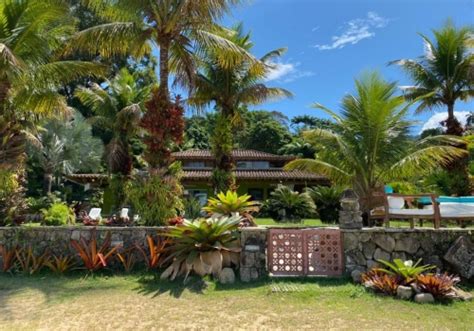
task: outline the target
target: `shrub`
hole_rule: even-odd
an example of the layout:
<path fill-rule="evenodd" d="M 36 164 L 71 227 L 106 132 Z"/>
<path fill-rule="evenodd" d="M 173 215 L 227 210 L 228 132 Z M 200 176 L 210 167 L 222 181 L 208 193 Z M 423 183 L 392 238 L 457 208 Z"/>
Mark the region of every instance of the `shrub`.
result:
<path fill-rule="evenodd" d="M 252 225 L 256 225 L 253 220 L 252 213 L 254 212 L 258 212 L 260 208 L 258 202 L 253 201 L 249 201 L 252 197 L 249 195 L 244 195 L 240 196 L 235 192 L 229 190 L 225 194 L 222 192 L 217 195 L 217 198 L 210 198 L 207 205 L 202 209 L 207 212 L 212 216 L 218 217 L 223 216 L 231 216 L 237 214 L 241 215 L 244 219 Z"/>
<path fill-rule="evenodd" d="M 319 217 L 323 223 L 335 223 L 338 221 L 340 206 L 340 200 L 343 190 L 341 187 L 335 186 L 328 187 L 322 186 L 317 186 L 319 187 L 308 188 L 307 191 L 315 203 L 316 207 Z"/>
<path fill-rule="evenodd" d="M 300 193 L 293 191 L 287 187 L 280 184 L 271 194 L 271 198 L 265 202 L 265 210 L 274 220 L 283 222 L 287 221 L 294 222 L 299 222 L 303 219 L 301 218 L 310 217 L 316 213 L 316 206 L 308 193 Z"/>
<path fill-rule="evenodd" d="M 435 298 L 440 299 L 447 298 L 451 298 L 455 296 L 454 287 L 456 284 L 460 282 L 460 278 L 457 276 L 445 273 L 443 274 L 422 274 L 417 276 L 416 281 L 416 286 L 423 292 L 431 293 Z"/>
<path fill-rule="evenodd" d="M 50 256 L 45 262 L 44 265 L 50 269 L 53 273 L 59 274 L 63 274 L 68 271 L 75 266 L 76 263 L 73 256 L 67 255 L 52 255 L 54 256 Z"/>
<path fill-rule="evenodd" d="M 68 206 L 65 203 L 55 202 L 47 209 L 42 209 L 43 219 L 43 224 L 52 226 L 59 225 L 73 224 L 75 221 L 75 215 L 73 210 Z"/>
<path fill-rule="evenodd" d="M 17 259 L 16 252 L 18 248 L 16 244 L 15 246 L 9 247 L 5 245 L 0 245 L 0 255 L 2 258 L 2 271 L 5 272 L 9 272 L 15 265 L 17 261 L 15 260 Z"/>
<path fill-rule="evenodd" d="M 166 261 L 172 261 L 170 266 L 165 270 L 161 276 L 162 280 L 168 278 L 173 280 L 178 276 L 184 276 L 185 280 L 192 271 L 200 276 L 209 275 L 217 276 L 224 267 L 238 266 L 240 247 L 236 231 L 241 220 L 237 217 L 223 217 L 221 218 L 199 219 L 192 221 L 186 221 L 181 225 L 175 227 L 168 231 L 163 233 L 163 236 L 171 239 L 171 244 L 169 248 L 170 254 Z"/>
<path fill-rule="evenodd" d="M 421 259 L 418 260 L 414 265 L 411 260 L 405 261 L 400 260 L 402 259 L 394 259 L 393 262 L 390 262 L 382 260 L 376 260 L 388 268 L 377 268 L 376 270 L 384 274 L 387 274 L 398 278 L 402 284 L 406 285 L 411 283 L 416 280 L 418 276 L 427 271 L 435 268 L 435 266 L 427 265 L 419 266 Z"/>
<path fill-rule="evenodd" d="M 147 235 L 146 239 L 147 239 L 148 250 L 146 252 L 145 248 L 138 244 L 134 245 L 140 253 L 141 253 L 146 264 L 147 269 L 152 269 L 156 268 L 161 265 L 165 251 L 166 246 L 170 243 L 170 241 L 159 238 L 155 241 L 151 235 Z"/>
<path fill-rule="evenodd" d="M 76 250 L 84 265 L 87 270 L 91 272 L 96 271 L 103 268 L 107 266 L 108 260 L 110 260 L 115 253 L 119 247 L 117 246 L 111 248 L 111 233 L 108 231 L 104 241 L 99 249 L 97 247 L 98 245 L 96 237 L 96 233 L 94 230 L 91 232 L 91 236 L 90 240 L 86 240 L 85 238 L 81 237 L 79 241 L 71 240 L 72 247 Z"/>
<path fill-rule="evenodd" d="M 372 270 L 366 273 L 362 274 L 362 282 L 365 286 L 370 288 L 375 291 L 394 296 L 397 292 L 397 289 L 400 284 L 399 278 L 393 275 L 382 272 L 376 269 L 372 269 Z"/>
<path fill-rule="evenodd" d="M 177 212 L 182 209 L 182 202 L 180 198 L 182 191 L 182 187 L 179 182 L 174 173 L 155 173 L 148 177 L 138 177 L 128 183 L 125 190 L 128 199 L 133 206 L 136 213 L 140 216 L 140 220 L 146 225 L 150 226 L 167 224 L 168 220 L 177 216 Z"/>
<path fill-rule="evenodd" d="M 16 258 L 18 262 L 20 269 L 23 273 L 31 275 L 40 271 L 44 267 L 49 255 L 48 252 L 44 252 L 41 254 L 36 254 L 31 246 L 26 247 L 18 248 L 15 253 L 16 253 Z"/>
<path fill-rule="evenodd" d="M 202 207 L 198 199 L 197 199 L 193 197 L 190 197 L 183 200 L 184 216 L 189 219 L 195 219 L 200 217 L 201 215 L 201 207 Z"/>

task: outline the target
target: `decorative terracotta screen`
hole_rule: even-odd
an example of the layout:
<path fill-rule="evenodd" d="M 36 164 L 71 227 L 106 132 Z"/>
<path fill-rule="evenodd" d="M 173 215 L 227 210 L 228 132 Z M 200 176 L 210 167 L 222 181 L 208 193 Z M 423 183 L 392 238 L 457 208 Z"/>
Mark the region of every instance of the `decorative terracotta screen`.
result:
<path fill-rule="evenodd" d="M 343 272 L 343 260 L 342 239 L 341 232 L 337 229 L 270 229 L 268 236 L 268 269 L 271 275 L 276 276 L 340 276 Z"/>

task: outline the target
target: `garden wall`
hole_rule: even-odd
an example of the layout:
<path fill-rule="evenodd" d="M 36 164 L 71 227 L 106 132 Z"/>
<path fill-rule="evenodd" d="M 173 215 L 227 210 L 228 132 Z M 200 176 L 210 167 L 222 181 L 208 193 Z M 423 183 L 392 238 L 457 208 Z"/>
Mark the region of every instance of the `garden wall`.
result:
<path fill-rule="evenodd" d="M 411 229 L 370 228 L 361 230 L 342 230 L 345 260 L 345 270 L 349 275 L 356 270 L 363 271 L 373 266 L 377 259 L 391 260 L 395 258 L 408 259 L 415 259 L 422 258 L 424 263 L 434 264 L 442 268 L 448 267 L 442 258 L 455 240 L 461 236 L 466 236 L 474 242 L 474 231 L 466 229 Z M 8 227 L 0 229 L 0 244 L 11 244 L 30 245 L 40 251 L 47 248 L 54 254 L 75 253 L 70 244 L 70 239 L 90 238 L 93 228 L 87 227 Z M 240 278 L 244 281 L 251 281 L 268 275 L 266 258 L 267 238 L 268 228 L 243 228 L 241 232 Z M 120 244 L 128 248 L 136 243 L 145 243 L 146 234 L 154 235 L 165 228 L 155 227 L 135 227 L 131 228 L 115 227 L 96 227 L 98 239 L 102 239 L 110 231 L 113 245 Z"/>

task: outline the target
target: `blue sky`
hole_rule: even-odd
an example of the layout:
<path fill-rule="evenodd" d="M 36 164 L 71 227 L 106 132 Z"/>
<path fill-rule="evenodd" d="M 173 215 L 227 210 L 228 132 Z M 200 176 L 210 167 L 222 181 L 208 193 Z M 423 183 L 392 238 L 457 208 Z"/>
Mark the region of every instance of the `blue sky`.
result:
<path fill-rule="evenodd" d="M 410 82 L 400 69 L 394 66 L 387 66 L 388 61 L 403 58 L 414 58 L 423 54 L 423 44 L 418 32 L 431 36 L 431 29 L 439 27 L 450 17 L 457 25 L 474 24 L 474 0 L 300 0 L 253 0 L 234 8 L 231 15 L 223 21 L 228 26 L 242 21 L 245 29 L 252 31 L 252 38 L 255 44 L 254 53 L 260 56 L 273 49 L 287 47 L 288 51 L 282 58 L 277 70 L 271 75 L 268 85 L 283 87 L 295 93 L 294 99 L 265 104 L 255 108 L 280 111 L 290 117 L 303 114 L 325 117 L 321 112 L 310 108 L 310 104 L 317 102 L 337 111 L 342 96 L 353 91 L 353 79 L 366 70 L 373 69 L 379 70 L 386 79 L 398 81 L 400 85 L 409 85 Z M 456 104 L 456 111 L 474 111 L 474 102 Z M 412 115 L 421 125 L 434 115 L 434 112 L 421 115 Z M 415 132 L 419 131 L 420 127 L 416 127 Z M 439 108 L 437 112 L 446 111 Z"/>

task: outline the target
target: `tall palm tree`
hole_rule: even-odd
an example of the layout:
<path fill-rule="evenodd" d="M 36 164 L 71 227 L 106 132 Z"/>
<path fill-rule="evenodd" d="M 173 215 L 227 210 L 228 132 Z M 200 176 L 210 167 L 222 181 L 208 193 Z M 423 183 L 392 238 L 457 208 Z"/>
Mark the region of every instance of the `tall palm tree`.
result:
<path fill-rule="evenodd" d="M 236 59 L 231 66 L 223 66 L 221 58 L 226 55 L 208 48 L 203 59 L 202 68 L 197 74 L 194 80 L 193 92 L 189 99 L 189 103 L 198 109 L 202 109 L 213 104 L 219 113 L 215 130 L 211 139 L 212 148 L 216 159 L 216 172 L 214 178 L 214 186 L 216 191 L 224 191 L 234 186 L 234 180 L 231 175 L 234 164 L 231 154 L 233 145 L 232 136 L 232 129 L 240 122 L 239 109 L 247 105 L 258 105 L 268 101 L 292 96 L 290 91 L 280 88 L 266 86 L 264 82 L 269 73 L 275 66 L 273 60 L 283 54 L 285 49 L 272 50 L 257 61 L 250 61 L 246 58 Z M 254 44 L 250 41 L 250 34 L 244 34 L 242 25 L 238 25 L 233 29 L 226 32 L 226 38 L 249 54 Z"/>
<path fill-rule="evenodd" d="M 142 87 L 137 84 L 136 79 L 125 67 L 113 79 L 105 81 L 102 85 L 104 88 L 97 84 L 93 84 L 89 87 L 79 87 L 75 94 L 82 103 L 93 111 L 95 115 L 90 120 L 93 125 L 108 133 L 111 137 L 106 143 L 106 154 L 105 156 L 108 167 L 109 173 L 114 174 L 120 174 L 126 176 L 130 175 L 132 169 L 133 157 L 130 139 L 136 136 L 139 131 L 139 123 L 144 111 L 144 102 L 148 99 L 151 90 L 151 86 Z"/>
<path fill-rule="evenodd" d="M 74 32 L 74 19 L 68 16 L 69 8 L 66 3 L 56 0 L 7 0 L 0 2 L 0 114 L 0 155 L 7 155 L 9 158 L 0 157 L 0 171 L 7 171 L 17 173 L 18 178 L 23 177 L 25 155 L 26 129 L 34 128 L 35 120 L 46 115 L 67 111 L 66 99 L 58 93 L 59 88 L 68 82 L 86 76 L 95 76 L 104 74 L 105 68 L 94 63 L 82 61 L 62 61 L 59 55 L 65 40 Z M 1 205 L 1 211 L 10 209 L 20 210 L 14 206 L 7 206 Z"/>
<path fill-rule="evenodd" d="M 305 139 L 315 145 L 317 151 L 315 159 L 299 159 L 289 163 L 286 169 L 299 169 L 327 175 L 333 182 L 344 185 L 352 185 L 361 199 L 361 206 L 366 213 L 371 209 L 371 195 L 387 181 L 430 172 L 466 154 L 465 150 L 455 146 L 461 139 L 449 135 L 430 137 L 414 142 L 410 135 L 410 128 L 414 123 L 407 119 L 410 103 L 406 105 L 404 97 L 396 95 L 396 83 L 387 82 L 376 73 L 368 73 L 355 81 L 356 94 L 343 97 L 340 115 L 318 104 L 314 107 L 325 111 L 334 121 L 330 129 L 317 129 L 306 131 L 303 135 Z"/>
<path fill-rule="evenodd" d="M 229 64 L 239 55 L 245 53 L 215 31 L 223 30 L 214 23 L 232 6 L 241 0 L 162 0 L 88 0 L 88 4 L 97 14 L 111 22 L 86 29 L 76 34 L 70 45 L 70 50 L 81 48 L 87 49 L 94 54 L 98 53 L 105 57 L 117 54 L 129 54 L 138 57 L 150 52 L 153 47 L 159 47 L 159 96 L 169 102 L 170 98 L 169 85 L 169 77 L 171 69 L 177 83 L 191 80 L 196 66 L 196 55 L 208 48 L 225 52 L 227 57 L 221 59 L 222 64 Z"/>
<path fill-rule="evenodd" d="M 437 107 L 443 106 L 447 107 L 446 134 L 461 135 L 463 130 L 459 122 L 454 115 L 455 104 L 457 100 L 466 101 L 474 96 L 474 80 L 472 74 L 472 69 L 474 65 L 474 54 L 469 46 L 474 32 L 473 28 L 469 27 L 456 28 L 449 20 L 440 30 L 433 30 L 434 41 L 421 34 L 425 47 L 425 54 L 418 59 L 403 59 L 390 62 L 401 66 L 411 78 L 415 85 L 404 87 L 405 97 L 410 100 L 425 96 L 420 102 L 416 112 L 420 112 Z"/>
<path fill-rule="evenodd" d="M 103 145 L 99 138 L 94 137 L 92 134 L 91 126 L 86 122 L 80 113 L 76 112 L 71 118 L 63 119 L 53 119 L 48 121 L 39 131 L 36 137 L 38 143 L 31 145 L 32 156 L 34 155 L 43 171 L 43 192 L 50 195 L 54 179 L 78 171 L 96 171 L 100 166 L 103 149 Z"/>

